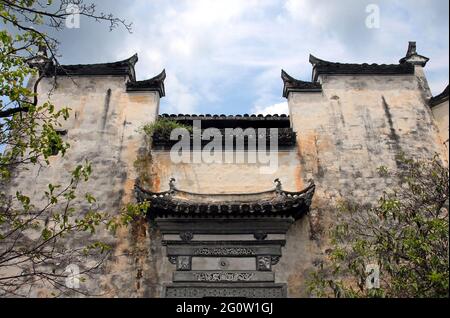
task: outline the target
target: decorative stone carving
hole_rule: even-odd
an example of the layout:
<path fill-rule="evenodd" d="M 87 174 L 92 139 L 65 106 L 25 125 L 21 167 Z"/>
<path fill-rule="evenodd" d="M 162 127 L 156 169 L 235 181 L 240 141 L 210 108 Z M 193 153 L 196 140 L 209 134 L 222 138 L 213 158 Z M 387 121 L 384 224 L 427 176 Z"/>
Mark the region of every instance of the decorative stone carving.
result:
<path fill-rule="evenodd" d="M 216 270 L 214 271 L 180 271 L 173 273 L 173 282 L 180 283 L 200 283 L 198 282 L 221 283 L 225 284 L 228 283 L 274 283 L 275 279 L 275 276 L 273 272 L 251 271 Z"/>
<path fill-rule="evenodd" d="M 183 232 L 180 234 L 180 238 L 185 242 L 190 242 L 193 238 L 194 237 L 193 233 L 189 232 Z"/>
<path fill-rule="evenodd" d="M 202 272 L 198 273 L 195 273 L 194 276 L 195 277 L 197 281 L 220 282 L 232 282 L 251 281 L 252 279 L 255 275 L 254 273 L 246 272 L 239 273 L 233 272 Z"/>
<path fill-rule="evenodd" d="M 276 186 L 275 188 L 276 192 L 280 192 L 278 193 L 282 192 L 282 184 L 281 182 L 278 178 L 274 180 L 274 182 Z"/>
<path fill-rule="evenodd" d="M 203 247 L 195 249 L 194 248 L 193 255 L 198 256 L 221 256 L 225 255 L 230 256 L 255 256 L 256 252 L 254 248 L 244 247 Z"/>
<path fill-rule="evenodd" d="M 257 270 L 260 271 L 271 271 L 272 260 L 270 256 L 258 256 L 257 259 Z"/>
<path fill-rule="evenodd" d="M 190 271 L 192 267 L 192 258 L 189 256 L 178 256 L 177 259 L 177 270 L 180 271 Z"/>
<path fill-rule="evenodd" d="M 136 184 L 135 190 L 139 201 L 147 201 L 152 204 L 148 212 L 150 219 L 155 221 L 164 237 L 163 244 L 170 262 L 176 265 L 176 270 L 172 276 L 172 284 L 166 286 L 165 297 L 195 298 L 208 297 L 223 297 L 268 298 L 286 297 L 286 284 L 275 284 L 275 274 L 272 270 L 272 266 L 278 263 L 282 253 L 281 248 L 286 244 L 284 239 L 268 239 L 269 236 L 285 235 L 290 226 L 299 218 L 308 212 L 315 189 L 313 181 L 305 190 L 294 192 L 284 191 L 280 179 L 274 180 L 275 188 L 264 192 L 235 194 L 231 195 L 221 194 L 194 193 L 177 189 L 173 177 L 170 181 L 168 191 L 157 193 L 145 190 Z M 254 239 L 235 237 L 238 235 L 253 235 Z M 195 269 L 191 268 L 193 257 Z M 200 239 L 204 235 L 210 238 Z"/>
<path fill-rule="evenodd" d="M 286 285 L 268 284 L 265 286 L 250 286 L 242 284 L 238 286 L 233 287 L 229 286 L 220 286 L 215 287 L 188 285 L 174 286 L 176 285 L 167 286 L 165 292 L 165 296 L 169 298 L 192 298 L 215 297 L 224 297 L 247 298 L 281 298 L 286 297 Z"/>
<path fill-rule="evenodd" d="M 262 241 L 266 239 L 268 235 L 267 234 L 267 233 L 262 232 L 258 232 L 254 234 L 254 238 L 259 241 Z"/>
<path fill-rule="evenodd" d="M 175 191 L 176 189 L 176 188 L 175 184 L 176 180 L 175 178 L 171 178 L 169 182 L 169 187 L 171 191 Z"/>
<path fill-rule="evenodd" d="M 229 261 L 227 259 L 223 258 L 222 257 L 219 261 L 219 267 L 222 269 L 228 269 L 229 265 Z"/>
<path fill-rule="evenodd" d="M 275 265 L 278 264 L 279 260 L 280 260 L 280 256 L 272 256 L 271 259 L 271 265 Z"/>

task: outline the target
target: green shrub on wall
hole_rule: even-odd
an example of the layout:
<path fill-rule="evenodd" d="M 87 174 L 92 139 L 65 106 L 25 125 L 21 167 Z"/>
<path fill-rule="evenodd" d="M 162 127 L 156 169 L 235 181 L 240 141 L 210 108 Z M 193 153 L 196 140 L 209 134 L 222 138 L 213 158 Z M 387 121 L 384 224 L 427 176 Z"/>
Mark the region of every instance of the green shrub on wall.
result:
<path fill-rule="evenodd" d="M 168 137 L 170 137 L 171 132 L 175 129 L 183 128 L 189 130 L 187 131 L 192 132 L 192 127 L 187 125 L 185 125 L 171 119 L 163 118 L 159 118 L 159 119 L 152 123 L 151 123 L 144 125 L 142 129 L 146 136 L 150 138 L 151 138 L 156 134 Z"/>
<path fill-rule="evenodd" d="M 339 214 L 338 221 L 330 231 L 332 246 L 325 261 L 309 282 L 312 297 L 378 297 L 401 298 L 422 298 L 449 297 L 449 168 L 436 157 L 430 160 L 398 158 L 404 167 L 398 172 L 392 172 L 385 168 L 379 169 L 379 173 L 386 177 L 393 177 L 399 181 L 399 186 L 387 190 L 374 207 L 363 206 L 357 202 L 346 201 L 341 203 L 337 210 Z M 369 269 L 378 268 L 372 281 L 368 281 L 374 273 Z"/>

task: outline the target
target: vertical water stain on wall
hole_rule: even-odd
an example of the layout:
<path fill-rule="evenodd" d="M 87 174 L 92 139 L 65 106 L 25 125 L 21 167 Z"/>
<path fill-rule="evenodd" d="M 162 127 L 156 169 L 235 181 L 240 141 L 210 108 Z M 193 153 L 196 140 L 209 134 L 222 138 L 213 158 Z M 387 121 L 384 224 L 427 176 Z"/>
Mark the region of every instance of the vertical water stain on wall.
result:
<path fill-rule="evenodd" d="M 102 120 L 101 128 L 102 134 L 105 132 L 106 125 L 108 117 L 109 107 L 110 109 L 111 96 L 112 92 L 111 89 L 108 89 L 106 95 L 105 100 L 103 113 Z"/>
<path fill-rule="evenodd" d="M 400 144 L 400 136 L 398 135 L 394 125 L 393 117 L 391 112 L 390 107 L 386 100 L 384 96 L 382 96 L 382 102 L 384 111 L 389 127 L 389 135 L 388 133 L 389 141 L 389 145 L 390 147 L 393 151 L 396 159 L 395 160 L 398 168 L 401 164 L 399 160 L 398 159 L 398 157 L 403 154 L 402 148 Z"/>

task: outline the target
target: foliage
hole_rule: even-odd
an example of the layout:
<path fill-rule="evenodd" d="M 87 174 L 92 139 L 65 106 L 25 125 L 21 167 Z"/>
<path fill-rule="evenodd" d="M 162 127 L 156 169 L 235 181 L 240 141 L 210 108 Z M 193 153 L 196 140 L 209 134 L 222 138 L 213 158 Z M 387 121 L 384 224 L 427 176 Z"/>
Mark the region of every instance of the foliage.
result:
<path fill-rule="evenodd" d="M 47 0 L 0 0 L 0 20 L 6 27 L 0 31 L 0 144 L 2 151 L 0 155 L 0 175 L 4 178 L 9 177 L 12 168 L 19 164 L 38 163 L 42 158 L 48 165 L 48 157 L 58 153 L 64 154 L 69 146 L 58 132 L 62 119 L 66 120 L 69 116 L 69 108 L 59 105 L 55 106 L 49 101 L 38 101 L 37 87 L 44 76 L 53 66 L 58 66 L 58 49 L 59 41 L 41 30 L 60 31 L 65 25 L 66 19 L 70 17 L 73 11 L 68 9 L 75 4 L 78 8 L 79 16 L 110 23 L 110 30 L 122 24 L 129 30 L 131 26 L 124 21 L 109 14 L 96 14 L 96 6 L 92 4 L 86 4 L 81 0 L 61 0 L 57 1 Z"/>
<path fill-rule="evenodd" d="M 85 232 L 91 234 L 95 233 L 100 224 L 106 222 L 108 216 L 95 210 L 93 203 L 95 202 L 91 195 L 86 194 L 87 201 L 90 202 L 90 208 L 81 215 L 74 207 L 77 197 L 76 189 L 80 183 L 87 181 L 91 172 L 90 164 L 78 165 L 71 173 L 71 179 L 65 189 L 58 185 L 49 184 L 45 192 L 46 202 L 43 207 L 37 207 L 32 203 L 30 198 L 18 190 L 14 198 L 10 199 L 2 194 L 0 212 L 0 294 L 20 296 L 22 287 L 44 281 L 55 287 L 59 287 L 61 279 L 65 278 L 64 271 L 66 266 L 77 256 L 78 252 L 59 242 L 59 238 L 66 238 L 76 234 Z M 47 267 L 56 264 L 65 266 L 56 266 L 50 271 Z M 97 242 L 96 247 L 102 247 L 101 242 Z M 13 200 L 19 204 L 11 204 Z"/>
<path fill-rule="evenodd" d="M 142 127 L 142 131 L 144 132 L 146 136 L 151 138 L 154 134 L 158 134 L 164 136 L 169 136 L 170 138 L 171 132 L 175 129 L 185 129 L 192 133 L 192 129 L 193 130 L 192 126 L 185 125 L 174 120 L 166 118 L 159 118 L 154 122 L 147 124 Z"/>
<path fill-rule="evenodd" d="M 127 204 L 122 210 L 120 214 L 112 218 L 110 218 L 107 224 L 107 229 L 115 233 L 119 227 L 124 227 L 128 226 L 133 222 L 140 218 L 145 218 L 147 211 L 150 206 L 150 203 L 146 201 L 137 204 L 131 203 Z"/>
<path fill-rule="evenodd" d="M 66 277 L 65 266 L 93 254 L 106 256 L 110 246 L 104 242 L 92 240 L 85 244 L 73 238 L 93 235 L 102 227 L 112 229 L 114 222 L 122 221 L 125 226 L 133 215 L 127 208 L 117 218 L 98 211 L 95 198 L 91 194 L 79 192 L 79 186 L 88 181 L 91 171 L 89 162 L 75 167 L 68 178 L 67 185 L 49 184 L 42 194 L 44 200 L 32 203 L 32 198 L 24 194 L 28 189 L 17 189 L 15 196 L 4 190 L 11 189 L 11 178 L 15 170 L 25 170 L 34 165 L 51 166 L 51 157 L 64 156 L 70 146 L 64 139 L 61 131 L 62 123 L 70 117 L 70 109 L 62 105 L 54 105 L 51 101 L 52 88 L 48 96 L 38 95 L 38 85 L 47 73 L 58 66 L 58 41 L 43 30 L 53 33 L 65 27 L 66 20 L 73 12 L 67 8 L 77 4 L 79 16 L 109 23 L 110 30 L 122 25 L 129 31 L 131 26 L 124 21 L 109 14 L 97 13 L 96 6 L 80 0 L 13 0 L 0 0 L 0 20 L 5 27 L 0 32 L 0 256 L 0 295 L 26 296 L 29 288 L 35 284 L 50 287 L 63 293 L 69 288 L 63 283 Z M 81 275 L 96 269 L 103 260 L 97 257 L 99 263 L 82 270 Z M 63 243 L 62 239 L 73 244 Z M 57 81 L 55 74 L 53 85 Z"/>
<path fill-rule="evenodd" d="M 449 173 L 448 168 L 436 157 L 432 160 L 415 160 L 400 158 L 403 165 L 402 173 L 390 173 L 384 166 L 381 170 L 385 175 L 400 179 L 400 186 L 392 191 L 386 191 L 375 207 L 368 208 L 354 202 L 345 201 L 339 205 L 339 222 L 332 230 L 332 248 L 327 261 L 312 277 L 309 283 L 312 295 L 320 297 L 392 297 L 396 298 L 425 297 L 449 297 L 449 212 Z M 370 264 L 377 264 L 380 270 L 380 288 L 367 289 L 365 285 L 368 274 L 365 267 Z"/>

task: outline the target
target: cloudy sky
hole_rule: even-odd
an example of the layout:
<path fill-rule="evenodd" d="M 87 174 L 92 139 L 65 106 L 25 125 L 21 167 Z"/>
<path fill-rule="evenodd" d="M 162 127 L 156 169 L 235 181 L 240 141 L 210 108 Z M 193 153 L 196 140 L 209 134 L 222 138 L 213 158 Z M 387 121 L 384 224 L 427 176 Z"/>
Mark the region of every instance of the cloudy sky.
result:
<path fill-rule="evenodd" d="M 109 32 L 107 26 L 92 21 L 82 20 L 80 29 L 67 29 L 60 33 L 62 62 L 66 64 L 91 63 L 121 60 L 138 52 L 139 61 L 136 67 L 138 79 L 151 78 L 165 68 L 167 72 L 166 89 L 167 97 L 162 100 L 161 112 L 176 113 L 214 113 L 223 114 L 264 113 L 286 113 L 286 104 L 282 96 L 281 69 L 285 69 L 290 75 L 303 80 L 311 80 L 311 66 L 308 62 L 309 53 L 330 61 L 365 63 L 396 63 L 405 55 L 408 41 L 417 41 L 418 53 L 431 58 L 426 70 L 433 94 L 439 94 L 448 83 L 449 71 L 449 0 L 184 0 L 97 0 L 99 11 L 110 12 L 133 23 L 133 33 L 129 34 L 124 30 Z M 369 14 L 365 11 L 369 4 L 377 4 L 380 10 L 380 28 L 367 28 L 365 21 Z"/>

